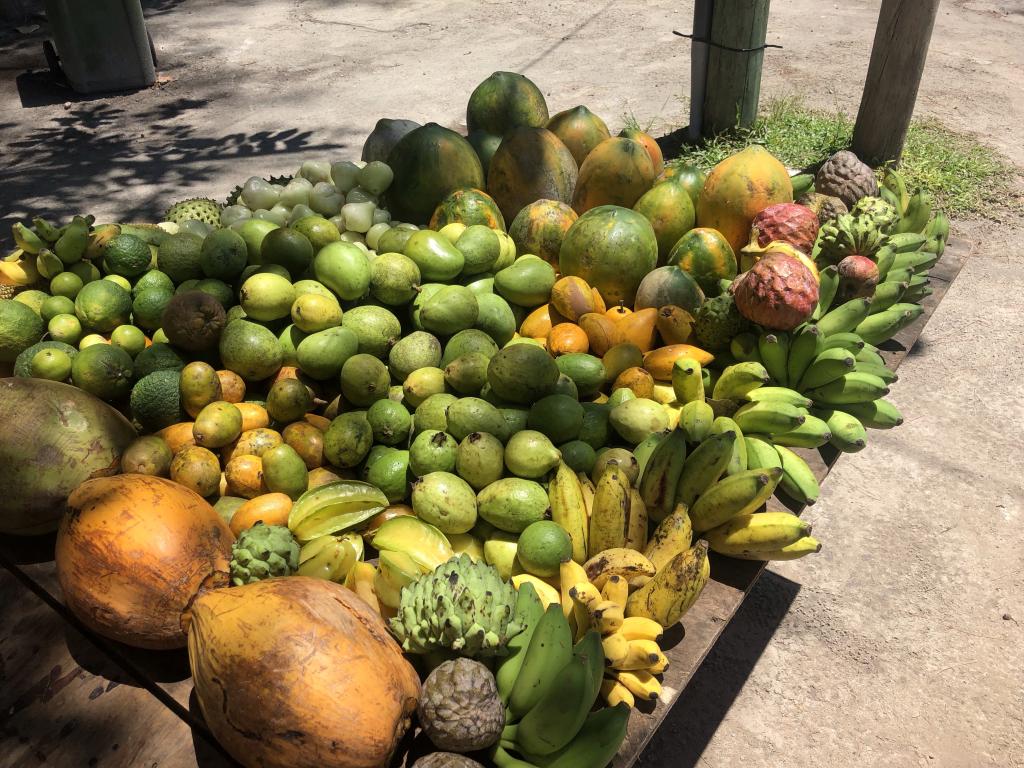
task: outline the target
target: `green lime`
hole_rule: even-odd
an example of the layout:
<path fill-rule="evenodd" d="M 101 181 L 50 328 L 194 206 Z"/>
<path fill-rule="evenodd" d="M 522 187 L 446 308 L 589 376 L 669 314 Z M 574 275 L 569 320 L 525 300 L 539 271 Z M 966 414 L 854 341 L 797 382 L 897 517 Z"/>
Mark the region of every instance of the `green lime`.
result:
<path fill-rule="evenodd" d="M 83 279 L 73 272 L 67 271 L 57 275 L 51 280 L 50 287 L 50 293 L 54 296 L 63 296 L 71 299 L 75 299 L 84 286 Z"/>
<path fill-rule="evenodd" d="M 152 269 L 143 274 L 135 283 L 132 288 L 132 293 L 133 297 L 137 296 L 144 291 L 156 288 L 161 288 L 173 293 L 174 287 L 173 281 L 164 273 L 156 269 Z"/>
<path fill-rule="evenodd" d="M 304 217 L 293 223 L 292 228 L 306 236 L 312 245 L 314 254 L 318 252 L 321 248 L 329 243 L 340 240 L 341 236 L 337 226 L 323 217 L 314 215 Z"/>
<path fill-rule="evenodd" d="M 125 277 L 132 278 L 142 275 L 148 268 L 152 259 L 152 254 L 147 243 L 139 237 L 129 234 L 120 234 L 111 239 L 108 243 L 104 252 L 104 263 L 109 273 Z"/>
<path fill-rule="evenodd" d="M 13 300 L 0 300 L 0 362 L 14 362 L 19 354 L 25 349 L 38 342 L 43 334 L 43 320 L 31 308 Z"/>
<path fill-rule="evenodd" d="M 230 227 L 242 237 L 247 247 L 248 261 L 250 265 L 259 263 L 261 246 L 262 241 L 268 232 L 278 228 L 278 224 L 263 219 L 249 218 L 237 222 Z"/>
<path fill-rule="evenodd" d="M 82 326 L 76 315 L 68 313 L 56 315 L 48 321 L 47 329 L 51 338 L 72 345 L 77 345 L 82 337 Z"/>
<path fill-rule="evenodd" d="M 283 266 L 288 272 L 292 279 L 298 278 L 309 266 L 312 261 L 314 254 L 313 246 L 309 238 L 301 232 L 292 228 L 281 228 L 269 232 L 263 240 L 260 255 L 262 264 L 267 265 L 273 264 Z"/>
<path fill-rule="evenodd" d="M 245 240 L 234 230 L 225 228 L 214 231 L 203 240 L 199 261 L 201 270 L 206 277 L 230 282 L 237 278 L 248 263 L 248 251 Z"/>
<path fill-rule="evenodd" d="M 86 329 L 101 332 L 109 332 L 120 325 L 128 323 L 132 307 L 132 302 L 130 292 L 110 280 L 101 280 L 86 284 L 75 297 L 76 314 Z"/>
<path fill-rule="evenodd" d="M 163 288 L 151 288 L 136 295 L 132 305 L 132 316 L 135 323 L 145 330 L 152 331 L 160 327 L 163 313 L 167 305 L 174 296 L 172 290 Z"/>
<path fill-rule="evenodd" d="M 195 234 L 187 232 L 179 232 L 163 241 L 158 248 L 157 260 L 158 268 L 178 284 L 190 279 L 200 279 L 203 275 L 200 265 L 200 256 L 203 238 Z"/>
<path fill-rule="evenodd" d="M 198 281 L 193 289 L 209 294 L 218 300 L 225 310 L 229 308 L 235 304 L 235 297 L 231 287 L 221 280 L 213 278 L 206 278 Z"/>
<path fill-rule="evenodd" d="M 92 346 L 101 345 L 109 345 L 109 342 L 106 338 L 99 334 L 90 334 L 83 336 L 78 344 L 80 351 Z"/>
<path fill-rule="evenodd" d="M 561 562 L 572 556 L 572 543 L 568 533 L 559 525 L 552 521 L 541 520 L 530 524 L 519 536 L 517 555 L 524 569 L 538 577 L 550 577 L 558 574 Z"/>
<path fill-rule="evenodd" d="M 179 284 L 175 290 L 175 295 L 185 293 L 191 291 L 196 290 L 200 280 L 198 279 L 188 279 Z"/>
<path fill-rule="evenodd" d="M 130 294 L 132 286 L 128 279 L 120 275 L 112 274 L 108 274 L 102 279 L 112 282 L 120 287 Z"/>
<path fill-rule="evenodd" d="M 65 296 L 51 296 L 44 301 L 40 309 L 40 314 L 45 323 L 58 314 L 74 314 L 74 304 L 73 300 Z"/>
<path fill-rule="evenodd" d="M 74 385 L 102 399 L 113 400 L 127 396 L 131 390 L 133 375 L 132 359 L 127 352 L 119 347 L 108 344 L 94 344 L 81 350 L 72 363 L 71 375 Z"/>
<path fill-rule="evenodd" d="M 58 381 L 64 381 L 69 377 L 72 366 L 72 361 L 68 354 L 60 350 L 52 349 L 44 349 L 36 354 L 32 359 L 30 368 L 32 377 Z"/>
<path fill-rule="evenodd" d="M 120 325 L 112 331 L 110 338 L 110 343 L 115 346 L 123 349 L 133 358 L 146 347 L 146 339 L 145 335 L 141 329 L 133 325 Z"/>
<path fill-rule="evenodd" d="M 101 279 L 101 274 L 98 268 L 91 262 L 85 260 L 74 263 L 68 267 L 67 271 L 79 277 L 84 285 Z"/>

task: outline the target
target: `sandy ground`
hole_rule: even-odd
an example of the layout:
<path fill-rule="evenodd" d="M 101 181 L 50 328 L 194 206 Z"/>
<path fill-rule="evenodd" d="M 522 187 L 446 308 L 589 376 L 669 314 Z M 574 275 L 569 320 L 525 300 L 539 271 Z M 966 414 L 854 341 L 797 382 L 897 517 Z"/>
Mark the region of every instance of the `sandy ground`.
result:
<path fill-rule="evenodd" d="M 902 429 L 873 434 L 869 450 L 841 460 L 817 506 L 808 513 L 826 547 L 818 557 L 771 567 L 643 757 L 643 766 L 939 766 L 949 768 L 1024 766 L 1024 573 L 1024 482 L 1018 467 L 1023 450 L 1021 271 L 1016 262 L 1022 221 L 1009 215 L 1005 221 L 956 221 L 954 233 L 972 242 L 973 255 L 902 368 L 892 397 L 908 418 Z M 391 3 L 265 0 L 254 4 L 165 0 L 144 3 L 160 58 L 161 83 L 146 92 L 81 101 L 25 72 L 44 66 L 36 39 L 4 30 L 0 43 L 0 217 L 91 212 L 99 218 L 152 218 L 183 195 L 221 196 L 251 174 L 291 172 L 306 158 L 357 158 L 363 138 L 381 115 L 462 126 L 466 98 L 474 85 L 495 69 L 520 70 L 540 84 L 553 112 L 584 102 L 617 129 L 630 112 L 660 135 L 687 123 L 688 44 L 670 32 L 690 30 L 692 2 L 462 2 L 439 0 Z M 1020 46 L 1024 15 L 1019 0 L 944 0 L 916 110 L 980 138 L 1024 168 L 1024 58 Z M 790 0 L 773 4 L 768 37 L 785 48 L 766 57 L 762 95 L 800 95 L 812 104 L 856 113 L 879 3 Z"/>

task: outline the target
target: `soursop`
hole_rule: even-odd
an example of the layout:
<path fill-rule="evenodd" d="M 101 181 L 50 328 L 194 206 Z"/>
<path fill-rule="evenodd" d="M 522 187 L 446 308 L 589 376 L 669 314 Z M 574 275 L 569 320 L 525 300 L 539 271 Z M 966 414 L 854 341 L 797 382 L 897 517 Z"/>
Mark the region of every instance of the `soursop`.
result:
<path fill-rule="evenodd" d="M 298 567 L 300 547 L 287 526 L 269 525 L 258 522 L 253 527 L 243 531 L 232 546 L 232 557 L 230 563 L 230 572 L 232 585 L 240 586 L 268 578 L 293 575 Z"/>
<path fill-rule="evenodd" d="M 192 198 L 174 203 L 167 211 L 164 216 L 164 220 L 180 224 L 186 221 L 199 221 L 206 224 L 212 228 L 220 228 L 221 204 L 213 200 L 205 198 Z"/>
<path fill-rule="evenodd" d="M 747 329 L 748 322 L 738 311 L 732 294 L 727 291 L 706 301 L 697 311 L 693 328 L 695 334 L 701 345 L 710 350 L 717 350 L 727 348 L 733 338 Z"/>
<path fill-rule="evenodd" d="M 468 657 L 488 657 L 505 655 L 508 640 L 523 630 L 514 619 L 515 588 L 501 579 L 496 569 L 489 565 L 475 562 L 465 553 L 450 560 L 402 589 L 397 617 L 390 619 L 390 627 L 405 652 L 421 654 L 446 649 Z"/>

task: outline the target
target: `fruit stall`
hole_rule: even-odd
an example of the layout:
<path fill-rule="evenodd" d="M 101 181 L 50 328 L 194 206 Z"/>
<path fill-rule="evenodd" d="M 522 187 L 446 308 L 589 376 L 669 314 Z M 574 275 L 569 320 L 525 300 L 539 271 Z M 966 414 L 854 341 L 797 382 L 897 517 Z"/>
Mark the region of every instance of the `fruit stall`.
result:
<path fill-rule="evenodd" d="M 171 765 L 561 767 L 633 764 L 768 562 L 812 556 L 823 547 L 801 516 L 840 454 L 868 449 L 872 430 L 898 428 L 904 417 L 887 398 L 898 367 L 966 258 L 941 214 L 893 168 L 872 169 L 844 150 L 812 169 L 790 169 L 755 144 L 706 169 L 666 160 L 653 137 L 629 128 L 616 135 L 584 105 L 551 114 L 540 90 L 523 76 L 497 71 L 468 96 L 466 137 L 436 124 L 382 119 L 367 138 L 360 158 L 309 159 L 290 175 L 249 178 L 220 198 L 179 200 L 152 221 L 104 223 L 80 214 L 60 223 L 39 217 L 13 226 L 14 249 L 0 265 L 0 392 L 0 452 L 9 498 L 0 517 L 0 562 L 12 577 L 0 584 L 18 626 L 0 642 L 31 676 L 26 636 L 66 631 L 67 648 L 49 648 L 50 683 L 24 701 L 23 746 L 89 759 L 103 735 L 77 734 L 74 723 L 99 719 L 143 758 Z"/>

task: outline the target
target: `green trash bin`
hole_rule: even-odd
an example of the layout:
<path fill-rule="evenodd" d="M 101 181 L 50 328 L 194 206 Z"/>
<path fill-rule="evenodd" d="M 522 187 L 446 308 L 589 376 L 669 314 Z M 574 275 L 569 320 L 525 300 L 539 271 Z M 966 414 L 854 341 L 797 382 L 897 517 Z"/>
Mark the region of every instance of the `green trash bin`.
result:
<path fill-rule="evenodd" d="M 46 0 L 45 6 L 61 68 L 71 87 L 79 93 L 134 89 L 152 85 L 155 81 L 155 67 L 140 0 Z"/>

